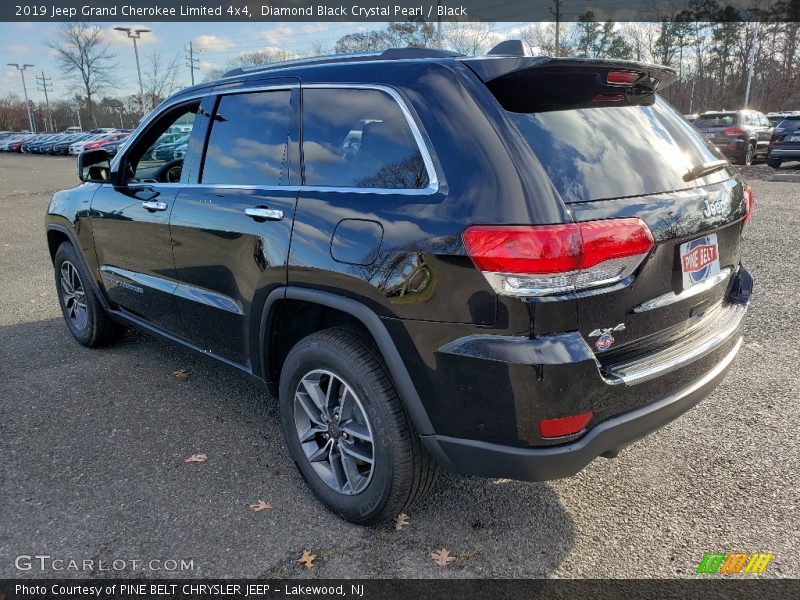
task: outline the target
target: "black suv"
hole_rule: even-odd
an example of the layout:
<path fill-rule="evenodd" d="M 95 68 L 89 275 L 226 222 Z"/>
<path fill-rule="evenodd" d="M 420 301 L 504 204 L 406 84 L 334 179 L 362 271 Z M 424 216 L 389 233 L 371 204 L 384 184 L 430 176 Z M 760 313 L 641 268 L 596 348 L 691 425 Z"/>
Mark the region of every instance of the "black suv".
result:
<path fill-rule="evenodd" d="M 769 146 L 767 161 L 768 165 L 773 168 L 780 168 L 783 161 L 790 160 L 800 160 L 800 114 L 795 114 L 785 117 L 775 128 Z"/>
<path fill-rule="evenodd" d="M 464 474 L 538 481 L 573 475 L 598 456 L 613 456 L 622 448 L 682 414 L 712 391 L 727 373 L 742 342 L 739 332 L 753 281 L 740 262 L 740 238 L 754 203 L 751 190 L 718 151 L 655 92 L 675 77 L 670 68 L 629 62 L 520 56 L 513 45 L 503 53 L 474 58 L 423 48 L 324 58 L 235 71 L 218 81 L 185 89 L 154 110 L 112 162 L 103 149 L 82 154 L 77 164 L 83 185 L 54 195 L 45 224 L 61 306 L 72 335 L 86 347 L 100 346 L 119 338 L 125 326 L 139 327 L 216 359 L 260 381 L 278 398 L 287 448 L 310 487 L 333 511 L 357 523 L 379 522 L 408 509 L 430 489 L 438 467 Z M 151 146 L 176 122 L 192 126 L 185 159 L 154 160 Z"/>
<path fill-rule="evenodd" d="M 766 116 L 760 112 L 749 110 L 721 111 L 703 113 L 692 123 L 699 129 L 722 151 L 724 155 L 736 163 L 746 165 L 750 165 L 755 157 L 766 155 L 773 128 L 772 124 Z"/>

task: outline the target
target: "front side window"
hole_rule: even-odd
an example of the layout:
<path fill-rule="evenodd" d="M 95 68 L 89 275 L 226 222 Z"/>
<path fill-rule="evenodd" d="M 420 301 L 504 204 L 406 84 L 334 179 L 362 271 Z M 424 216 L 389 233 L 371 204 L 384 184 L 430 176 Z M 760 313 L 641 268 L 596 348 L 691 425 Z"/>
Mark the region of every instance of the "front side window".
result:
<path fill-rule="evenodd" d="M 276 90 L 272 91 L 245 93 L 221 97 L 212 122 L 201 177 L 202 182 L 208 184 L 258 185 L 276 186 L 288 184 L 287 156 L 290 128 L 291 90 Z"/>
<path fill-rule="evenodd" d="M 303 140 L 304 184 L 311 186 L 387 189 L 425 189 L 430 184 L 426 166 L 409 124 L 399 105 L 387 92 L 371 89 L 337 88 L 312 88 L 303 90 Z"/>
<path fill-rule="evenodd" d="M 183 158 L 176 150 L 189 139 L 199 107 L 199 100 L 189 104 L 169 110 L 154 121 L 142 135 L 137 138 L 126 157 L 128 173 L 128 180 L 136 181 L 178 183 L 181 177 Z M 172 133 L 177 129 L 181 129 L 180 133 Z"/>

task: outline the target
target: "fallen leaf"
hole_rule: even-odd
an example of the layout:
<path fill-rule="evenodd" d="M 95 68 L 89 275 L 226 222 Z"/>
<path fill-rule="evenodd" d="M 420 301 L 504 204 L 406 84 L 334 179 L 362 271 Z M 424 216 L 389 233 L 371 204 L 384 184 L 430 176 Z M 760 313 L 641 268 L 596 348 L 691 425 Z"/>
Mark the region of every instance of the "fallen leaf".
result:
<path fill-rule="evenodd" d="M 184 369 L 180 369 L 173 372 L 173 376 L 179 379 L 185 380 L 189 378 L 191 374 L 191 371 Z"/>
<path fill-rule="evenodd" d="M 507 484 L 512 482 L 512 479 L 504 478 L 498 478 L 500 479 L 495 479 L 492 484 L 498 485 Z"/>
<path fill-rule="evenodd" d="M 438 552 L 431 553 L 431 557 L 434 562 L 438 565 L 444 567 L 448 566 L 451 562 L 455 561 L 455 557 L 451 556 L 448 550 L 441 548 Z"/>
<path fill-rule="evenodd" d="M 303 564 L 306 569 L 309 570 L 314 567 L 313 563 L 317 558 L 317 556 L 306 549 L 301 556 L 296 562 Z"/>
<path fill-rule="evenodd" d="M 38 295 L 41 297 L 47 297 L 47 292 L 43 292 Z"/>
<path fill-rule="evenodd" d="M 379 531 L 376 536 L 378 540 L 382 541 L 386 539 L 387 539 L 387 535 L 385 531 Z"/>
<path fill-rule="evenodd" d="M 208 459 L 207 454 L 201 453 L 199 454 L 194 454 L 187 458 L 184 462 L 187 463 L 200 463 L 204 462 Z"/>
<path fill-rule="evenodd" d="M 403 529 L 410 524 L 409 518 L 407 514 L 401 513 L 395 517 L 394 522 L 395 530 L 399 531 Z"/>
<path fill-rule="evenodd" d="M 249 507 L 252 511 L 257 512 L 267 509 L 271 509 L 273 507 L 263 500 L 259 500 L 256 504 L 250 504 Z"/>

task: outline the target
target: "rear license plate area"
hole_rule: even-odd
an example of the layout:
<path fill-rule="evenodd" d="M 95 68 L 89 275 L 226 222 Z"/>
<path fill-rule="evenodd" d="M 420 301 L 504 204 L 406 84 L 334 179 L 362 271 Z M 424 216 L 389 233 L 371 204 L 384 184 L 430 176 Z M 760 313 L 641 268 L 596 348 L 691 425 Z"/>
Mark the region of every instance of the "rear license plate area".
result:
<path fill-rule="evenodd" d="M 720 273 L 719 252 L 718 248 L 717 235 L 713 233 L 681 244 L 679 248 L 679 255 L 682 278 L 682 289 L 685 290 L 703 281 Z"/>

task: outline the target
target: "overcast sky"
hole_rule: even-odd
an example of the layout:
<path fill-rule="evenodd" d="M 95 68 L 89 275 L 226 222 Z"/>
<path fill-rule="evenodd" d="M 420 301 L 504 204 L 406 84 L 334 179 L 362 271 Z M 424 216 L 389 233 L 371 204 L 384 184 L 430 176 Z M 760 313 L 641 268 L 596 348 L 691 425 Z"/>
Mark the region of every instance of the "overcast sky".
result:
<path fill-rule="evenodd" d="M 199 81 L 204 78 L 204 70 L 223 66 L 226 60 L 239 53 L 272 47 L 278 47 L 300 54 L 309 49 L 312 43 L 321 43 L 331 50 L 338 39 L 347 33 L 383 27 L 382 23 L 367 24 L 325 23 L 134 23 L 99 23 L 104 30 L 108 44 L 117 55 L 119 66 L 117 74 L 124 87 L 111 95 L 138 92 L 134 52 L 132 43 L 124 33 L 113 31 L 114 26 L 142 26 L 152 29 L 152 33 L 144 34 L 139 42 L 140 57 L 143 67 L 150 53 L 157 47 L 165 56 L 180 55 L 180 64 L 185 65 L 184 48 L 192 41 L 200 59 L 201 72 L 194 74 Z M 54 98 L 65 97 L 70 83 L 62 77 L 46 41 L 53 39 L 59 27 L 59 23 L 0 23 L 0 95 L 23 92 L 20 74 L 12 67 L 5 67 L 6 63 L 29 63 L 36 66 L 26 72 L 29 97 L 35 101 L 43 100 L 43 95 L 36 90 L 34 75 L 40 75 L 43 68 L 54 84 Z M 180 83 L 188 85 L 190 76 L 188 68 L 181 66 Z"/>

